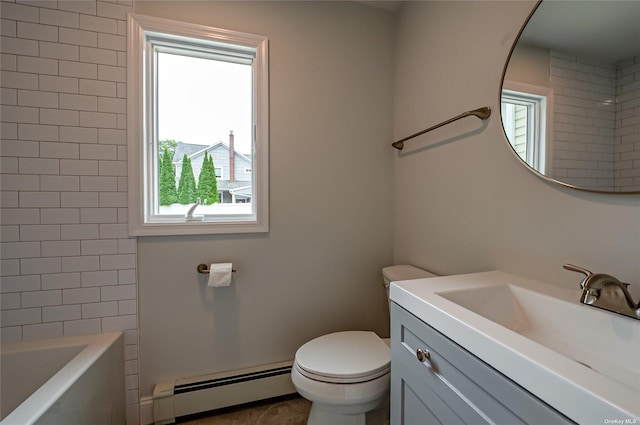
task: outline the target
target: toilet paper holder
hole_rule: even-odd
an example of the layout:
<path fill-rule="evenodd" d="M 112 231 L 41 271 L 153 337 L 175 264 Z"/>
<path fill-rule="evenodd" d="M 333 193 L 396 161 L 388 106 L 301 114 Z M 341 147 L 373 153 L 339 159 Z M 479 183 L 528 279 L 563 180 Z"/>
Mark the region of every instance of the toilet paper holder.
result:
<path fill-rule="evenodd" d="M 202 263 L 197 266 L 197 272 L 203 274 L 208 274 L 210 273 L 209 266 L 206 264 L 205 264 Z M 236 271 L 235 267 L 232 271 L 234 274 Z"/>

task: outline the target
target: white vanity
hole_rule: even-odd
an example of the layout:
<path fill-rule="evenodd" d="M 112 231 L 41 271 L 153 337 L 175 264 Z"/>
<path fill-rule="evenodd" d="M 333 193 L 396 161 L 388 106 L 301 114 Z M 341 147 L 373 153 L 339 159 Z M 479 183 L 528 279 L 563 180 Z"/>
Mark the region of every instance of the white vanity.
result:
<path fill-rule="evenodd" d="M 640 424 L 640 321 L 578 303 L 581 290 L 574 291 L 495 271 L 462 275 L 394 282 L 389 290 L 392 303 L 392 330 L 391 423 L 409 425 L 432 423 L 503 424 L 531 423 Z"/>

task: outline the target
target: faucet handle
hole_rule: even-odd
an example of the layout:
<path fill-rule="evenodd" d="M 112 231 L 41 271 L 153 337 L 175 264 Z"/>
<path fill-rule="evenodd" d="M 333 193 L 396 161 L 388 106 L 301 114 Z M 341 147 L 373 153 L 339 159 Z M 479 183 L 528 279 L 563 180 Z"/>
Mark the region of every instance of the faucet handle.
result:
<path fill-rule="evenodd" d="M 570 271 L 577 272 L 581 273 L 588 277 L 589 276 L 593 274 L 592 272 L 586 269 L 570 264 L 567 263 L 562 266 L 565 269 Z"/>
<path fill-rule="evenodd" d="M 586 269 L 570 264 L 567 263 L 562 266 L 565 269 L 571 271 L 580 273 L 585 275 L 585 279 L 582 281 L 580 286 L 584 289 L 585 284 L 588 278 L 592 276 L 593 274 L 592 272 Z"/>

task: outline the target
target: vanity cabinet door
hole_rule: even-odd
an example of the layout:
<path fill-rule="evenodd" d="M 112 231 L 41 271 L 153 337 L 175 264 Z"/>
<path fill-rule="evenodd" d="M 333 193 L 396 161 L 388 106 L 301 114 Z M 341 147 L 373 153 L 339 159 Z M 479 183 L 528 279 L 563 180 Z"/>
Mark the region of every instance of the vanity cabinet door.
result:
<path fill-rule="evenodd" d="M 394 303 L 391 318 L 392 363 L 391 370 L 391 425 L 421 425 L 434 423 L 453 424 L 546 424 L 569 424 L 573 422 L 467 351 Z M 420 362 L 415 354 L 418 349 L 429 352 L 430 358 Z"/>
<path fill-rule="evenodd" d="M 392 355 L 391 398 L 391 425 L 400 425 L 437 424 L 457 425 L 464 423 L 446 402 L 442 401 L 429 385 L 415 373 L 415 367 L 409 365 L 395 355 Z"/>

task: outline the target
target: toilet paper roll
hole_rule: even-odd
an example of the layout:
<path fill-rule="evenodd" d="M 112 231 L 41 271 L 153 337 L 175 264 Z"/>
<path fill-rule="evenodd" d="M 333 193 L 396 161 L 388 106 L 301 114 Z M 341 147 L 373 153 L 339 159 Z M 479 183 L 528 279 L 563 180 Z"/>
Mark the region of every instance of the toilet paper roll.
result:
<path fill-rule="evenodd" d="M 214 263 L 210 265 L 209 272 L 208 287 L 226 287 L 230 285 L 232 277 L 232 263 Z"/>

